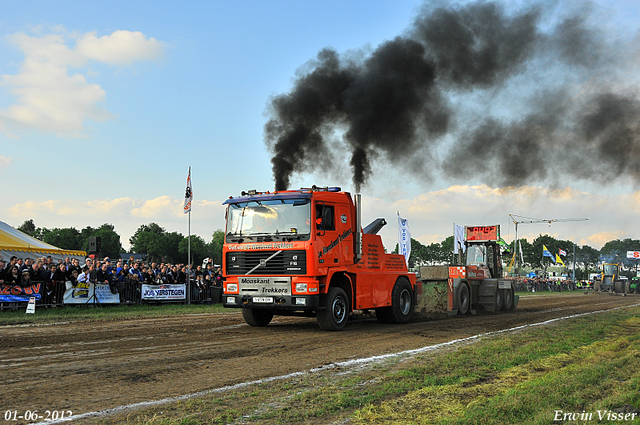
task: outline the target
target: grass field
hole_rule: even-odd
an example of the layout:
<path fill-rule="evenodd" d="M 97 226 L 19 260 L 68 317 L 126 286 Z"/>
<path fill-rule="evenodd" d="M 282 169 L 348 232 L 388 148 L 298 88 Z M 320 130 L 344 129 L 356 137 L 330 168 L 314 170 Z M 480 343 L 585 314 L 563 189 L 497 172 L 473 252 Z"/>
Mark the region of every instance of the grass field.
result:
<path fill-rule="evenodd" d="M 288 424 L 533 424 L 640 423 L 640 306 L 557 321 L 551 324 L 481 338 L 477 341 L 419 355 L 400 357 L 383 362 L 351 367 L 328 367 L 317 373 L 305 372 L 290 377 L 212 392 L 204 395 L 98 420 L 102 424 Z M 70 307 L 53 309 L 38 309 L 35 315 L 25 315 L 24 310 L 0 312 L 0 324 L 43 323 L 83 320 L 125 320 L 129 318 L 160 317 L 182 314 L 206 314 L 226 311 L 219 305 L 145 305 L 99 308 Z M 526 295 L 568 296 L 564 293 L 546 292 Z"/>
<path fill-rule="evenodd" d="M 127 423 L 132 424 L 327 424 L 518 424 L 585 423 L 640 423 L 640 308 L 635 307 L 559 321 L 551 325 L 528 328 L 517 332 L 486 337 L 472 344 L 362 367 L 329 368 L 319 373 L 305 373 L 288 378 L 226 390 L 100 421 L 105 424 Z"/>
<path fill-rule="evenodd" d="M 183 314 L 195 314 L 239 311 L 226 309 L 220 304 L 209 305 L 199 304 L 190 305 L 174 304 L 155 305 L 151 304 L 133 305 L 108 305 L 101 307 L 77 305 L 79 306 L 65 306 L 61 308 L 47 308 L 39 307 L 35 314 L 25 314 L 27 304 L 23 303 L 17 310 L 8 309 L 0 311 L 0 325 L 49 323 L 62 321 L 113 320 L 124 320 L 128 318 L 162 317 Z M 571 296 L 578 292 L 546 292 L 517 292 L 516 294 L 522 296 Z"/>
<path fill-rule="evenodd" d="M 98 307 L 90 306 L 67 306 L 60 308 L 37 308 L 35 314 L 25 314 L 26 304 L 16 310 L 6 310 L 0 311 L 0 325 L 33 324 L 72 321 L 122 320 L 138 318 L 164 317 L 185 314 L 217 313 L 227 311 L 221 304 L 208 305 L 204 304 L 188 305 L 178 304 L 150 305 L 122 305 Z"/>

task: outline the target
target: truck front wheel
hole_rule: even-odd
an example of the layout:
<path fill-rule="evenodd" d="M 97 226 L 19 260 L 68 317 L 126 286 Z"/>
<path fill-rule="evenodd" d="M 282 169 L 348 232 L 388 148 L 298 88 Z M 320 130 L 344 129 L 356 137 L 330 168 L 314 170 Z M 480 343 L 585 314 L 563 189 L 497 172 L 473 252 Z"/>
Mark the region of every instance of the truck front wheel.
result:
<path fill-rule="evenodd" d="M 342 288 L 336 287 L 332 287 L 328 290 L 326 309 L 318 311 L 316 315 L 318 323 L 321 329 L 325 330 L 334 331 L 341 330 L 346 324 L 349 313 L 349 302 L 346 293 Z"/>
<path fill-rule="evenodd" d="M 273 311 L 269 310 L 261 309 L 256 309 L 242 308 L 242 315 L 245 322 L 251 326 L 260 327 L 264 327 L 268 325 L 272 319 L 274 315 Z"/>

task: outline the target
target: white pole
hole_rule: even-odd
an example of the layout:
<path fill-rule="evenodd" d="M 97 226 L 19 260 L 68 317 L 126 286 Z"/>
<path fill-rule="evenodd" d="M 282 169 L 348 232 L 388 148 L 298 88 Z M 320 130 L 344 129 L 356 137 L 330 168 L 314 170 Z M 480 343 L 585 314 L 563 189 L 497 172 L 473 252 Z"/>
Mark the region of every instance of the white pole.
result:
<path fill-rule="evenodd" d="M 189 209 L 188 218 L 188 259 L 187 263 L 188 267 L 187 268 L 188 272 L 187 291 L 187 304 L 191 305 L 190 304 L 190 282 L 191 268 L 189 267 L 191 264 L 190 242 L 190 226 L 191 208 Z M 191 167 L 189 167 L 189 177 L 191 172 Z"/>

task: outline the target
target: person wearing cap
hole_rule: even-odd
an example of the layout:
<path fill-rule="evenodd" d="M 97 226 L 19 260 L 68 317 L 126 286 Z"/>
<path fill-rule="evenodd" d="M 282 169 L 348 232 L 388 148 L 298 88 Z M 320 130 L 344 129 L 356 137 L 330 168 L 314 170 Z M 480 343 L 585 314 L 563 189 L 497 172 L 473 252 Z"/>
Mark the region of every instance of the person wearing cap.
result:
<path fill-rule="evenodd" d="M 105 257 L 103 260 L 103 263 L 107 265 L 107 271 L 110 275 L 111 274 L 113 269 L 110 258 L 109 257 Z"/>

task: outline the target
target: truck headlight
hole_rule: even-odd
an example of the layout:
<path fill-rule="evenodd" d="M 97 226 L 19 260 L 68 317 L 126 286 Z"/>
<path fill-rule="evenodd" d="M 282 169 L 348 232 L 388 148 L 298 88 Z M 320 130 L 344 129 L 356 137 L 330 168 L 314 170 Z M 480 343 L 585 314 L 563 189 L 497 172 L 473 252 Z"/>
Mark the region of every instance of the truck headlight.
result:
<path fill-rule="evenodd" d="M 234 297 L 227 297 L 227 304 L 236 304 L 236 298 Z"/>
<path fill-rule="evenodd" d="M 227 292 L 238 292 L 238 285 L 234 283 L 228 283 L 227 286 Z"/>
<path fill-rule="evenodd" d="M 299 292 L 307 292 L 307 284 L 305 283 L 297 283 L 296 286 L 296 291 Z"/>
<path fill-rule="evenodd" d="M 306 299 L 304 298 L 296 298 L 296 305 L 306 305 Z"/>

